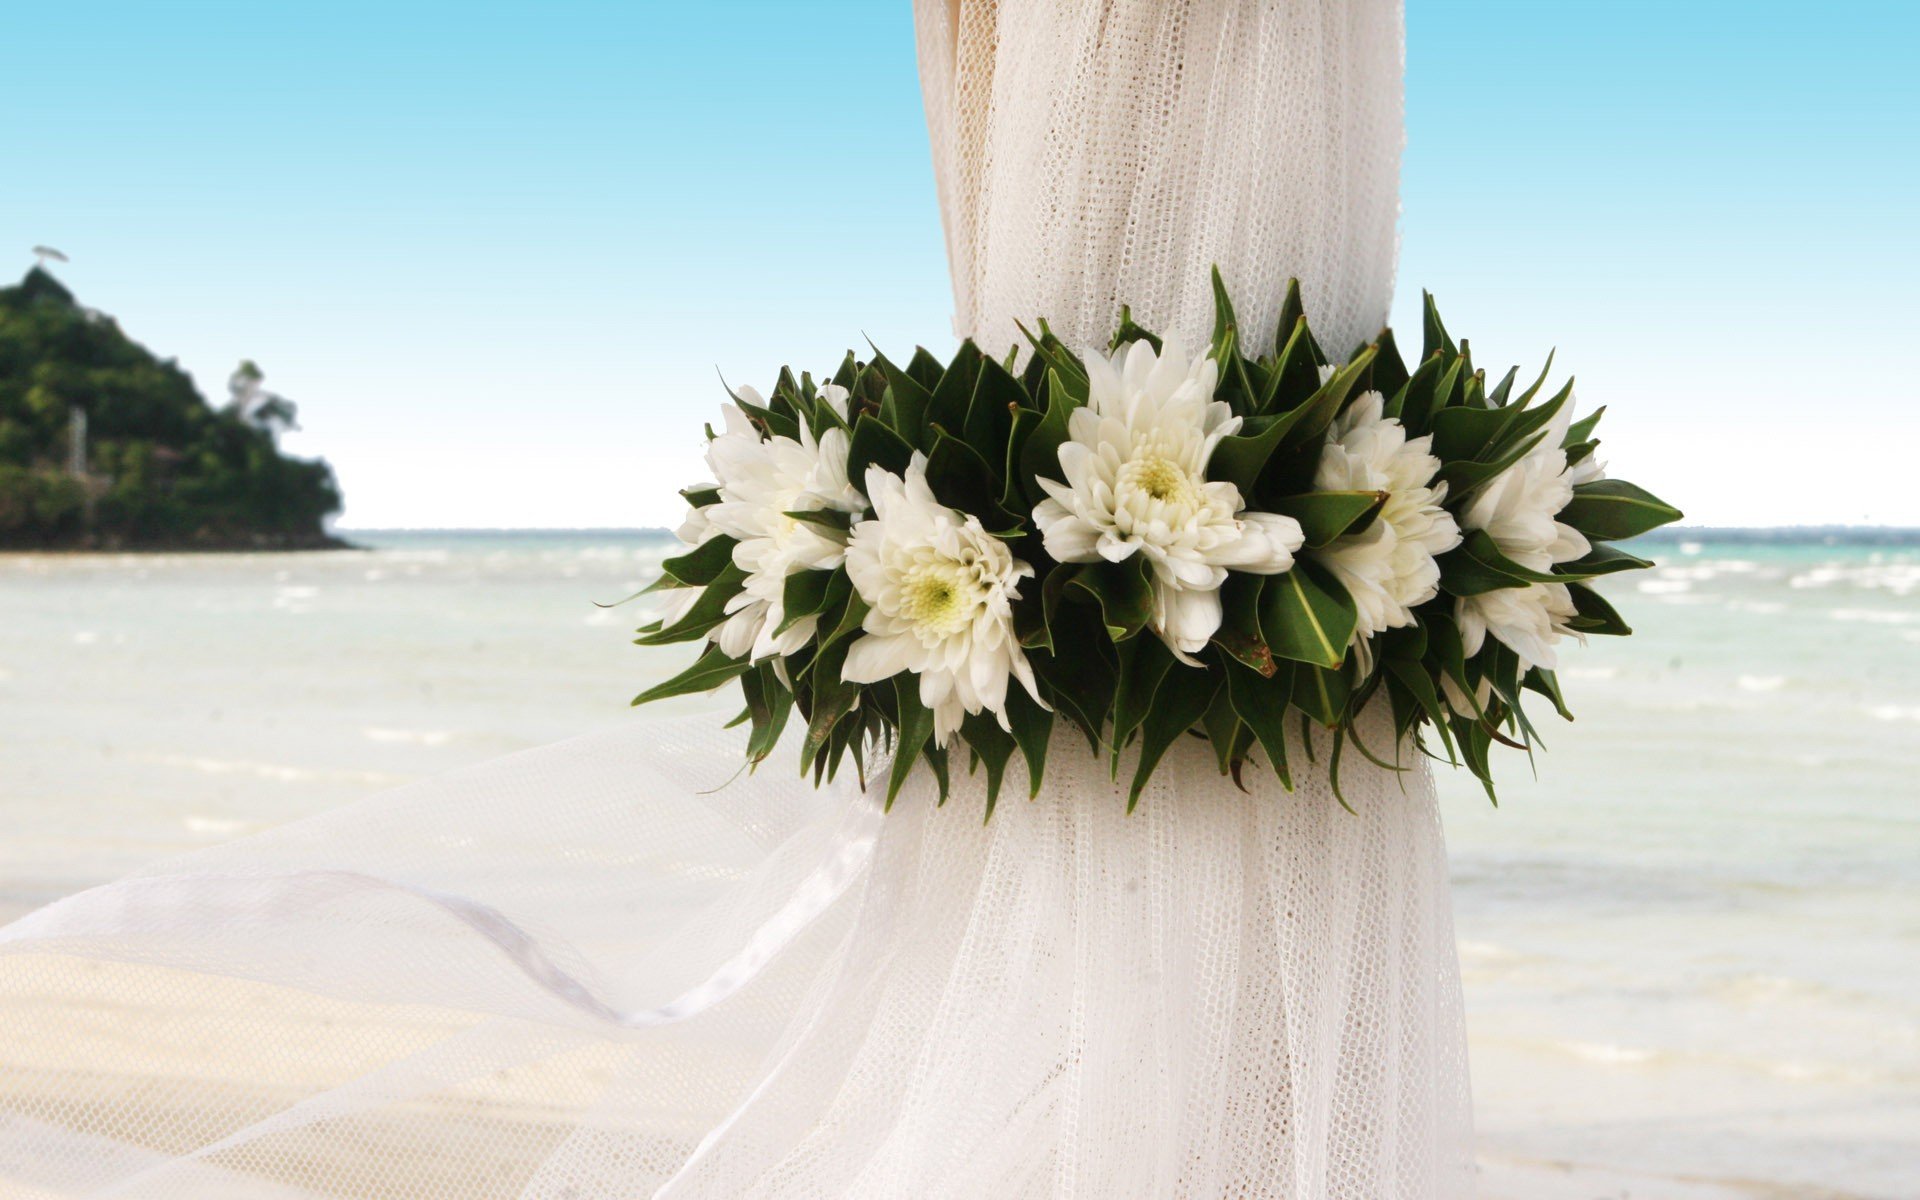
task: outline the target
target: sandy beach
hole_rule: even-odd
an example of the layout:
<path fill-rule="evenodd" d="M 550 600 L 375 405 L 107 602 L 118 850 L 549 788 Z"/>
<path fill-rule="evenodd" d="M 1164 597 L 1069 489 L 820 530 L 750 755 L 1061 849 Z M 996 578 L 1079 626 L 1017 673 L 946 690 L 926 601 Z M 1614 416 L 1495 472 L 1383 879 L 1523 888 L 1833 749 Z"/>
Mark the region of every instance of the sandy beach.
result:
<path fill-rule="evenodd" d="M 1492 1200 L 1888 1200 L 1920 1194 L 1920 1008 L 1913 985 L 1920 914 L 1920 823 L 1910 771 L 1920 718 L 1920 549 L 1741 545 L 1662 546 L 1662 565 L 1624 598 L 1641 636 L 1574 652 L 1564 679 L 1580 722 L 1548 730 L 1537 782 L 1510 760 L 1498 812 L 1465 776 L 1442 776 L 1472 1047 L 1483 1191 Z M 373 551 L 300 555 L 0 557 L 0 920 L 163 855 L 251 833 L 410 780 L 631 718 L 624 701 L 679 659 L 628 645 L 639 610 L 596 608 L 646 583 L 663 547 L 644 536 L 369 536 Z M 25 1111 L 27 1098 L 82 1089 L 165 1088 L 166 1078 L 126 1079 L 113 1050 L 126 1039 L 180 1046 L 166 1073 L 222 1080 L 237 1107 L 270 1106 L 272 1092 L 352 1075 L 354 1054 L 445 1033 L 460 1013 L 361 1009 L 262 986 L 245 999 L 251 1020 L 290 1033 L 284 1079 L 225 1075 L 218 1045 L 190 1035 L 206 1009 L 236 1003 L 228 988 L 176 972 L 143 1006 L 49 1002 L 32 977 L 10 976 L 4 1010 L 45 1030 L 71 1030 L 71 1055 L 0 1038 L 0 1113 Z M 503 1155 L 534 1152 L 551 1137 L 519 1080 L 474 1092 Z M 499 1164 L 448 1161 L 483 1196 Z M 190 1145 L 192 1124 L 145 1134 L 159 1153 Z"/>

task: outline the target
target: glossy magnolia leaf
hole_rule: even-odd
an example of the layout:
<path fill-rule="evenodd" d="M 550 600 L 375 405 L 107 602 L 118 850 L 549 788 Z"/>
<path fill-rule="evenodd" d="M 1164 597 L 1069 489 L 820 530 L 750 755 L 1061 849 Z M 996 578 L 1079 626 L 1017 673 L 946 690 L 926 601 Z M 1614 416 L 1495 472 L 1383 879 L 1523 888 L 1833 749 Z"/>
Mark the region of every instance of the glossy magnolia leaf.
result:
<path fill-rule="evenodd" d="M 1319 549 L 1342 535 L 1361 532 L 1379 512 L 1390 496 L 1386 491 L 1327 491 L 1307 493 L 1275 500 L 1269 505 L 1273 512 L 1292 517 L 1300 524 L 1307 549 Z"/>
<path fill-rule="evenodd" d="M 1559 515 L 1559 519 L 1590 537 L 1611 540 L 1631 538 L 1682 518 L 1683 514 L 1657 497 L 1624 480 L 1604 479 L 1575 487 L 1573 498 Z"/>
<path fill-rule="evenodd" d="M 691 667 L 670 679 L 639 694 L 631 703 L 636 706 L 667 698 L 710 691 L 741 675 L 750 666 L 745 658 L 730 658 L 714 644 Z"/>
<path fill-rule="evenodd" d="M 1357 611 L 1350 595 L 1332 574 L 1318 564 L 1302 558 L 1288 572 L 1269 578 L 1261 592 L 1260 627 L 1274 656 L 1335 668 L 1344 660 L 1357 624 Z"/>

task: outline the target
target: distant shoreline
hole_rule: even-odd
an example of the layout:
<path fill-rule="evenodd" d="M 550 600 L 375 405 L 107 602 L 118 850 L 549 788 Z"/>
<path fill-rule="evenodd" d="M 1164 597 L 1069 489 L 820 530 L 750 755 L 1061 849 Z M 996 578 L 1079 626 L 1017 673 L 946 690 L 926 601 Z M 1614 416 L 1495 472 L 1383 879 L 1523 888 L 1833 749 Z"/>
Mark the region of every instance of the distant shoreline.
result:
<path fill-rule="evenodd" d="M 266 535 L 207 539 L 174 539 L 117 543 L 114 539 L 65 539 L 43 542 L 22 539 L 0 540 L 0 554 L 165 554 L 204 553 L 215 554 L 361 550 L 367 549 L 331 533 L 297 536 Z"/>
<path fill-rule="evenodd" d="M 110 545 L 0 543 L 0 557 L 33 554 L 169 554 L 296 553 L 314 551 L 375 551 L 382 540 L 442 540 L 459 542 L 507 539 L 554 540 L 597 538 L 639 541 L 670 541 L 673 532 L 662 527 L 555 527 L 533 528 L 487 527 L 358 527 L 338 530 L 310 539 L 237 539 Z M 1920 547 L 1920 528 L 1892 526 L 1816 526 L 1744 527 L 1681 526 L 1661 529 L 1634 540 L 1639 545 L 1674 546 L 1697 542 L 1724 545 L 1803 545 Z"/>

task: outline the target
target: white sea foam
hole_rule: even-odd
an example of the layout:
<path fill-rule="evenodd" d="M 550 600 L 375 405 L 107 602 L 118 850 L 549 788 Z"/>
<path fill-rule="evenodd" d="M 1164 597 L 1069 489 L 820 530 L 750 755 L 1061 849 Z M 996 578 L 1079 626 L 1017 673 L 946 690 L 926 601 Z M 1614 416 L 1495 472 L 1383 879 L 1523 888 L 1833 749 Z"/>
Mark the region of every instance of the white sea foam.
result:
<path fill-rule="evenodd" d="M 1920 721 L 1920 705 L 1881 704 L 1867 706 L 1862 710 L 1869 716 L 1878 720 L 1893 722 L 1902 721 Z"/>
<path fill-rule="evenodd" d="M 1776 675 L 1756 675 L 1742 674 L 1737 681 L 1737 686 L 1742 690 L 1754 692 L 1770 692 L 1780 690 L 1786 683 L 1785 677 Z"/>
<path fill-rule="evenodd" d="M 1879 624 L 1900 625 L 1920 623 L 1920 613 L 1880 609 L 1843 608 L 1830 610 L 1829 615 L 1832 619 L 1840 621 Z"/>

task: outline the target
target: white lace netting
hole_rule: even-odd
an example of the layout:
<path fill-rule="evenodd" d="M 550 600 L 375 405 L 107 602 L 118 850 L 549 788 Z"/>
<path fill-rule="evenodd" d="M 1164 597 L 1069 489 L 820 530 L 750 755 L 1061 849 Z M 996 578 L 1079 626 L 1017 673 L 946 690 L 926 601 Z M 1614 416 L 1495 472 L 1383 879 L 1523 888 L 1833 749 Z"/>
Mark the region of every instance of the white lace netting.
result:
<path fill-rule="evenodd" d="M 884 819 L 850 781 L 816 794 L 780 762 L 729 785 L 741 739 L 702 719 L 644 723 L 516 756 L 171 862 L 43 909 L 0 933 L 0 1195 L 308 1199 L 1020 1197 L 1347 1200 L 1466 1196 L 1471 1184 L 1464 1035 L 1441 835 L 1425 766 L 1398 776 L 1346 756 L 1347 814 L 1311 766 L 1292 796 L 1257 769 L 1240 795 L 1197 741 L 1175 748 L 1133 814 L 1082 740 L 1056 737 L 1042 799 L 1007 798 L 985 826 L 978 781 L 961 777 L 944 809 L 916 779 Z M 1381 3 L 1063 5 L 923 6 L 921 49 L 964 330 L 998 338 L 1016 313 L 1047 313 L 1061 332 L 1093 336 L 1123 293 L 1163 331 L 1205 337 L 1205 265 L 1220 261 L 1254 326 L 1273 322 L 1279 282 L 1298 273 L 1322 327 L 1356 341 L 1384 318 L 1398 139 L 1398 9 Z"/>

